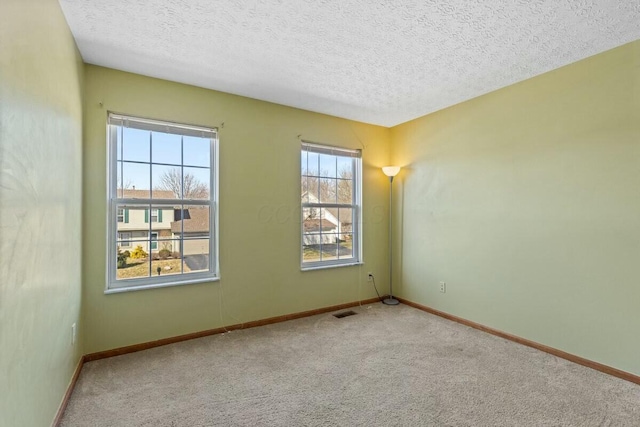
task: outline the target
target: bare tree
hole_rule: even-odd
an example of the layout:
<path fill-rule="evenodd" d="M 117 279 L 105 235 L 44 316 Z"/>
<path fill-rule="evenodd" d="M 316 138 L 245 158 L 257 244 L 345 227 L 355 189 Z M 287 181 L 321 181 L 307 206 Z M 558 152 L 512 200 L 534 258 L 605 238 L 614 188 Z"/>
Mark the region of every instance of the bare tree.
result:
<path fill-rule="evenodd" d="M 315 176 L 304 176 L 304 171 L 302 177 L 301 186 L 303 195 L 307 193 L 322 202 L 333 202 L 349 204 L 352 203 L 352 192 L 353 190 L 352 173 L 351 169 L 344 168 L 338 172 L 338 179 L 334 178 L 322 178 Z M 327 172 L 322 172 L 318 175 L 327 176 Z"/>
<path fill-rule="evenodd" d="M 133 188 L 133 185 L 131 180 L 129 179 L 125 180 L 123 184 L 122 179 L 123 178 L 119 177 L 118 176 L 117 183 L 117 192 L 119 197 L 124 197 L 124 191 Z"/>
<path fill-rule="evenodd" d="M 180 168 L 173 168 L 166 171 L 160 176 L 160 183 L 156 186 L 156 190 L 165 190 L 173 192 L 176 198 L 181 198 L 182 196 L 181 191 L 182 185 L 184 182 L 184 188 L 183 197 L 187 199 L 203 199 L 209 197 L 209 189 L 207 184 L 201 181 L 191 173 L 186 173 L 183 181 Z"/>

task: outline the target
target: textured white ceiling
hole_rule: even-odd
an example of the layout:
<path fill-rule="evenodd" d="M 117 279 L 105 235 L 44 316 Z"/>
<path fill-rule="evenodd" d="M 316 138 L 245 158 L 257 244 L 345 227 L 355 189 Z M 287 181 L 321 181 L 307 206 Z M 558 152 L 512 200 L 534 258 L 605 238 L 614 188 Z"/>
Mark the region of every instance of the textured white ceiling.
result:
<path fill-rule="evenodd" d="M 85 62 L 141 74 L 195 85 L 374 124 L 392 126 L 559 67 L 640 38 L 640 0 L 418 0 L 412 1 L 360 0 L 59 0 Z"/>

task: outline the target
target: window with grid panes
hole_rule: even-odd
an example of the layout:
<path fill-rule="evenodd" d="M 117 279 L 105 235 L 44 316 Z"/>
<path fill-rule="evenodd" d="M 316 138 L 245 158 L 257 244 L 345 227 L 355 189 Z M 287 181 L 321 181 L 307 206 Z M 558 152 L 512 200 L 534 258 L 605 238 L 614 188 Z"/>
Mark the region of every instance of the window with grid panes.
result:
<path fill-rule="evenodd" d="M 217 134 L 215 129 L 132 117 L 111 113 L 108 118 L 108 159 L 109 205 L 108 238 L 110 249 L 107 260 L 108 276 L 107 291 L 139 289 L 215 280 L 218 276 L 217 265 L 217 173 L 216 162 Z"/>
<path fill-rule="evenodd" d="M 308 269 L 361 263 L 361 150 L 352 150 L 304 142 L 301 151 L 301 202 L 302 222 L 301 237 L 301 265 L 303 269 Z"/>

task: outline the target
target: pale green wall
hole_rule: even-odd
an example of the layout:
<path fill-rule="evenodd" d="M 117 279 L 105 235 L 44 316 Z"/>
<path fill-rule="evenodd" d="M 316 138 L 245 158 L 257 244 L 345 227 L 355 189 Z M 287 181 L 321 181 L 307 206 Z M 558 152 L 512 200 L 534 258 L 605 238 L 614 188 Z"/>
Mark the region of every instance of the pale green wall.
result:
<path fill-rule="evenodd" d="M 406 168 L 398 181 L 398 210 L 403 220 L 396 225 L 405 231 L 398 243 L 403 260 L 396 259 L 401 297 L 483 324 L 640 375 L 640 97 L 640 40 L 613 50 L 393 128 L 392 134 L 393 160 Z M 447 281 L 447 293 L 439 293 L 438 281 Z"/>
<path fill-rule="evenodd" d="M 386 181 L 380 169 L 389 159 L 389 129 L 378 127 L 199 88 L 88 65 L 85 69 L 84 234 L 84 282 L 83 315 L 85 326 L 85 347 L 87 353 L 233 324 L 364 299 L 375 296 L 374 288 L 366 280 L 367 271 L 373 271 L 381 289 L 387 283 L 387 202 Z M 106 127 L 107 111 L 152 118 L 211 126 L 225 125 L 220 130 L 220 282 L 105 295 L 106 177 Z M 305 272 L 299 270 L 300 223 L 298 218 L 300 195 L 299 173 L 300 145 L 298 135 L 307 140 L 353 148 L 363 148 L 364 190 L 364 265 Z"/>
<path fill-rule="evenodd" d="M 50 426 L 83 350 L 80 343 L 71 346 L 71 323 L 79 321 L 81 293 L 81 232 L 82 64 L 73 39 L 56 0 L 1 0 L 0 5 L 0 249 L 0 418 L 0 426 L 15 427 Z"/>

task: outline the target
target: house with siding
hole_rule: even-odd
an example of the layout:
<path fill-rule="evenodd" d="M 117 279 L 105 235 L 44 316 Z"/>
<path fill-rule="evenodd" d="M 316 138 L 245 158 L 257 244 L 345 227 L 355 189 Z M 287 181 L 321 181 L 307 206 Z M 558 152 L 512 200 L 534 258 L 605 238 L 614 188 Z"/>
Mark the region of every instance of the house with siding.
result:
<path fill-rule="evenodd" d="M 157 251 L 168 245 L 174 246 L 169 243 L 158 244 L 158 239 L 168 239 L 172 237 L 171 228 L 171 223 L 174 219 L 175 208 L 171 206 L 165 206 L 161 208 L 155 208 L 147 206 L 132 205 L 118 206 L 116 213 L 117 217 L 117 232 L 118 246 L 123 250 L 131 250 L 140 244 L 147 253 Z M 130 189 L 125 189 L 122 197 L 131 199 L 142 198 L 147 198 L 150 190 Z M 152 198 L 163 199 L 175 199 L 173 192 L 162 190 L 152 190 Z M 174 249 L 167 247 L 170 251 Z"/>
<path fill-rule="evenodd" d="M 351 238 L 352 226 L 352 215 L 340 219 L 340 213 L 338 208 L 330 208 L 311 207 L 303 209 L 303 245 L 332 244 L 336 243 L 340 240 L 346 240 Z M 318 197 L 310 192 L 302 192 L 302 200 L 309 200 L 309 203 L 319 203 Z"/>
<path fill-rule="evenodd" d="M 210 222 L 210 211 L 209 207 L 203 206 L 193 206 L 183 210 L 176 210 L 175 215 L 176 220 L 170 223 L 170 233 L 175 239 L 175 251 L 183 250 L 183 256 L 209 254 Z M 179 239 L 184 236 L 184 240 Z M 182 248 L 180 244 L 182 241 Z"/>

